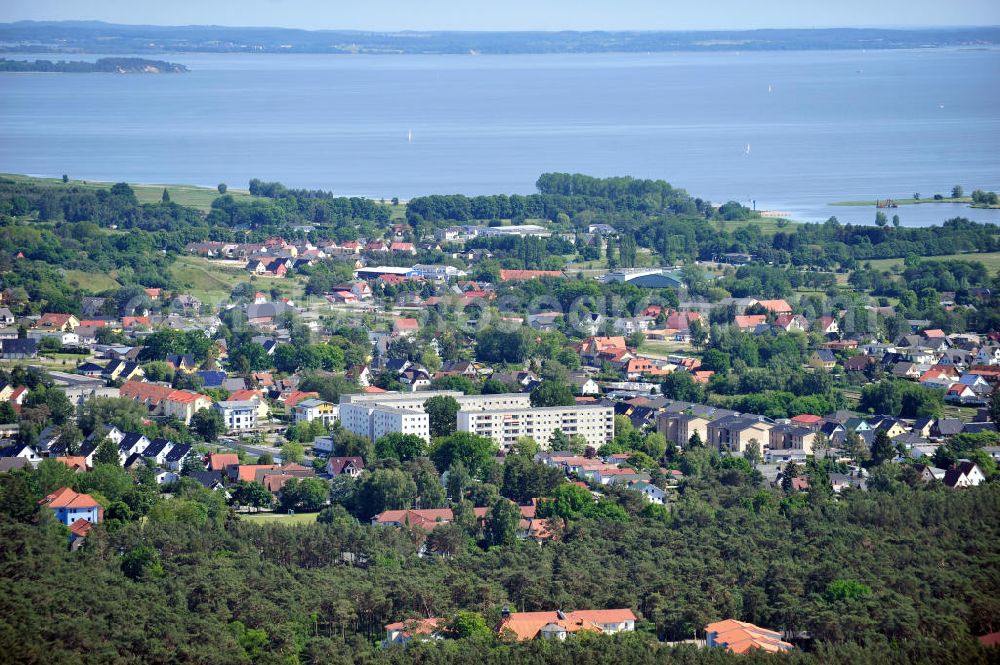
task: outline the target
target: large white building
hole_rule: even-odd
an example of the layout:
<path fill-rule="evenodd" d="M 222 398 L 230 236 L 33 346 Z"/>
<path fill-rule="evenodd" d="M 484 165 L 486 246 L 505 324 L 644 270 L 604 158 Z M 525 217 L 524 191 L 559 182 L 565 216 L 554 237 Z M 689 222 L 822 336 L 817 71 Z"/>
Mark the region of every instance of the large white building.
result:
<path fill-rule="evenodd" d="M 556 430 L 560 430 L 567 436 L 578 434 L 585 438 L 589 446 L 599 448 L 614 439 L 614 407 L 595 405 L 544 407 L 532 408 L 529 403 L 528 407 L 479 410 L 463 410 L 458 413 L 458 430 L 492 438 L 506 451 L 522 437 L 529 436 L 545 448 Z"/>
<path fill-rule="evenodd" d="M 431 397 L 446 396 L 454 398 L 459 405 L 461 412 L 477 412 L 500 409 L 530 409 L 530 395 L 521 393 L 511 393 L 487 395 L 465 395 L 458 391 L 423 391 L 415 393 L 400 393 L 396 392 L 342 395 L 340 401 L 340 420 L 343 426 L 353 433 L 368 437 L 374 441 L 387 433 L 398 432 L 417 435 L 429 441 L 430 437 L 429 419 L 423 408 L 424 402 Z"/>
<path fill-rule="evenodd" d="M 235 400 L 217 402 L 212 406 L 221 414 L 228 432 L 235 432 L 250 431 L 256 429 L 257 424 L 258 406 L 257 402 L 253 400 Z"/>

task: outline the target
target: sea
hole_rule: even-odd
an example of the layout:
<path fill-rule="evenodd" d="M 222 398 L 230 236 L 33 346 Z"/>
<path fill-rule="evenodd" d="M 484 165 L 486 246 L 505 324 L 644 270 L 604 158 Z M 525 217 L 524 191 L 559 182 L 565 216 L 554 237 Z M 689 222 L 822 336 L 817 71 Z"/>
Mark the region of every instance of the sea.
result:
<path fill-rule="evenodd" d="M 330 190 L 341 195 L 405 199 L 429 193 L 532 193 L 539 174 L 553 171 L 663 179 L 699 197 L 719 203 L 732 200 L 799 220 L 873 223 L 874 206 L 832 206 L 833 202 L 950 194 L 952 187 L 1000 191 L 1000 49 L 930 49 L 914 50 L 508 55 L 175 54 L 152 56 L 188 65 L 190 73 L 169 75 L 64 74 L 0 74 L 0 172 L 111 181 L 246 186 L 251 178 L 280 181 L 290 187 Z M 977 210 L 961 204 L 929 204 L 892 209 L 904 226 L 927 226 L 955 216 L 1000 224 L 1000 210 Z M 9 58 L 95 59 L 100 56 L 4 54 Z"/>

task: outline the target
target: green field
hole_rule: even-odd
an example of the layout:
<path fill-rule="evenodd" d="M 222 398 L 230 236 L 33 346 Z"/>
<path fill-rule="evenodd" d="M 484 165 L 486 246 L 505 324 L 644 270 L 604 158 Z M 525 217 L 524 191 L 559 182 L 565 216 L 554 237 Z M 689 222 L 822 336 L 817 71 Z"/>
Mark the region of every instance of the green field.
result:
<path fill-rule="evenodd" d="M 763 235 L 773 235 L 779 231 L 789 231 L 794 230 L 794 226 L 799 223 L 790 219 L 766 217 L 757 217 L 746 220 L 730 221 L 722 221 L 721 223 L 727 231 L 732 231 L 744 227 L 753 226 L 758 227 Z M 720 221 L 710 221 L 709 224 L 719 225 Z"/>
<path fill-rule="evenodd" d="M 163 190 L 166 189 L 172 201 L 182 205 L 195 207 L 203 211 L 210 210 L 212 201 L 220 195 L 216 188 L 187 185 L 161 184 L 130 184 L 141 203 L 153 203 L 161 201 Z M 64 184 L 60 178 L 40 178 L 11 174 L 0 174 L 0 177 L 20 182 L 29 182 L 36 185 L 49 185 L 53 187 L 74 186 L 97 190 L 102 189 L 109 189 L 115 183 L 76 180 L 70 179 L 68 184 Z M 236 198 L 252 198 L 247 190 L 229 188 L 226 192 Z"/>
<path fill-rule="evenodd" d="M 292 515 L 270 512 L 272 513 L 265 513 L 239 514 L 240 518 L 250 522 L 261 524 L 274 524 L 295 525 L 312 524 L 316 522 L 318 513 L 299 513 Z"/>
<path fill-rule="evenodd" d="M 78 270 L 65 270 L 64 273 L 66 280 L 69 284 L 85 290 L 92 293 L 96 293 L 107 290 L 119 288 L 120 284 L 115 280 L 113 276 L 106 273 L 89 272 Z"/>
<path fill-rule="evenodd" d="M 923 257 L 925 260 L 954 260 L 971 261 L 983 263 L 989 272 L 993 274 L 1000 270 L 1000 252 L 993 252 L 991 253 L 968 253 Z M 874 269 L 881 270 L 890 270 L 894 265 L 903 266 L 903 258 L 896 258 L 894 259 L 883 259 L 870 261 Z"/>
<path fill-rule="evenodd" d="M 240 283 L 250 282 L 258 291 L 269 292 L 271 288 L 277 287 L 283 296 L 295 299 L 301 299 L 304 292 L 304 287 L 301 278 L 281 278 L 252 276 L 237 265 L 230 265 L 196 256 L 179 256 L 170 268 L 171 274 L 181 290 L 192 295 L 207 303 L 216 304 L 220 301 L 228 299 L 234 287 Z"/>

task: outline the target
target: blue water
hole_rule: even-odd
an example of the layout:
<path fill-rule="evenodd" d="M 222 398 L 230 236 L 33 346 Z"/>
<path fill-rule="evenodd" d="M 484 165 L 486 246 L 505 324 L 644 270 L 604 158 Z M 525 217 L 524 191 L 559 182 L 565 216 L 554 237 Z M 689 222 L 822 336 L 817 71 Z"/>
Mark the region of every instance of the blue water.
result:
<path fill-rule="evenodd" d="M 757 209 L 788 211 L 797 219 L 822 220 L 835 213 L 842 222 L 872 222 L 874 209 L 827 206 L 832 201 L 949 192 L 953 184 L 1000 191 L 1000 50 L 922 50 L 916 51 L 724 53 L 474 56 L 172 55 L 167 58 L 190 66 L 190 74 L 162 76 L 0 74 L 0 171 L 101 180 L 243 186 L 253 177 L 282 181 L 289 186 L 330 189 L 341 194 L 405 198 L 427 193 L 530 193 L 540 172 L 555 171 L 662 178 L 708 200 L 756 201 Z M 924 205 L 898 208 L 903 225 L 927 225 L 960 213 L 977 220 L 1000 222 L 1000 211 L 981 211 L 958 205 Z"/>

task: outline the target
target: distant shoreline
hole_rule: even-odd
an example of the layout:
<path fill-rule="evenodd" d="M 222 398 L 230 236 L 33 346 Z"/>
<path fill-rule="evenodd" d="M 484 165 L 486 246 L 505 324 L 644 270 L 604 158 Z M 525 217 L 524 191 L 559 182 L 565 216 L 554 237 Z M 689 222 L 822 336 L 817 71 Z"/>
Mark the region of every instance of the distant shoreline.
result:
<path fill-rule="evenodd" d="M 715 52 L 814 50 L 889 50 L 942 48 L 987 49 L 1000 47 L 1000 26 L 952 28 L 907 29 L 853 28 L 728 30 L 710 31 L 447 31 L 412 31 L 310 30 L 264 27 L 122 25 L 97 22 L 21 22 L 0 24 L 0 43 L 8 44 L 7 51 L 62 53 L 302 53 L 359 54 L 450 54 L 496 55 L 560 53 L 569 54 L 594 53 Z"/>

